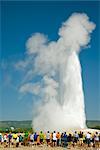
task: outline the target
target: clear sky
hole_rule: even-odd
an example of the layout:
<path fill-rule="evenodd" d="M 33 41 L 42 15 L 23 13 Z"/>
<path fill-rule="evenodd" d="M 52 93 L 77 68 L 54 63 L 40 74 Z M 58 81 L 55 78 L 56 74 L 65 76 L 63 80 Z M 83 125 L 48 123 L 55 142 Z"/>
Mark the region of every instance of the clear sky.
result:
<path fill-rule="evenodd" d="M 99 59 L 100 55 L 99 50 L 100 50 L 99 41 L 99 25 L 100 27 L 99 12 L 100 2 L 81 2 L 77 1 L 73 2 L 56 2 L 58 1 L 52 2 L 19 2 L 10 1 L 8 2 L 5 1 L 1 3 L 1 43 L 2 44 L 0 49 L 1 53 L 0 62 L 0 102 L 0 120 L 28 120 L 32 119 L 32 112 L 33 104 L 32 95 L 26 94 L 28 95 L 20 95 L 19 90 L 20 82 L 23 77 L 23 73 L 17 71 L 14 67 L 15 65 L 20 59 L 24 59 L 26 51 L 25 44 L 28 38 L 35 32 L 40 32 L 48 35 L 50 40 L 56 40 L 58 37 L 57 33 L 59 28 L 64 21 L 74 12 L 85 12 L 96 25 L 96 28 L 92 35 L 92 39 L 90 43 L 90 47 L 80 53 L 80 59 L 82 67 L 82 73 L 84 92 L 85 97 L 86 115 L 87 119 L 92 120 L 100 120 L 100 93 L 99 95 L 100 87 L 100 82 L 99 77 L 100 73 L 99 68 L 100 70 L 100 64 Z M 38 76 L 35 80 L 39 80 Z"/>

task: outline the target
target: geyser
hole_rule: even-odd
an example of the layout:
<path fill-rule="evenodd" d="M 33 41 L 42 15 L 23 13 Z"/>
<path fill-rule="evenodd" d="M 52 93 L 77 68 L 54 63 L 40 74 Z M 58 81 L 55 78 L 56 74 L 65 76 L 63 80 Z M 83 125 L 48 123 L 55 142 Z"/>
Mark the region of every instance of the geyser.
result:
<path fill-rule="evenodd" d="M 59 39 L 56 41 L 49 41 L 45 35 L 40 33 L 36 33 L 31 36 L 28 40 L 26 44 L 27 49 L 28 53 L 28 56 L 33 56 L 33 66 L 31 69 L 30 73 L 33 73 L 33 76 L 41 76 L 40 80 L 36 83 L 30 82 L 24 84 L 20 89 L 21 92 L 30 92 L 34 94 L 38 97 L 38 101 L 36 100 L 34 105 L 33 112 L 33 126 L 35 130 L 41 130 L 45 131 L 50 130 L 50 131 L 57 130 L 61 131 L 69 129 L 77 129 L 86 127 L 85 120 L 84 95 L 82 86 L 81 69 L 79 58 L 78 54 L 79 54 L 80 50 L 86 47 L 90 41 L 90 34 L 93 30 L 95 28 L 95 24 L 89 21 L 89 19 L 87 15 L 83 13 L 73 13 L 68 20 L 64 22 L 59 30 Z"/>

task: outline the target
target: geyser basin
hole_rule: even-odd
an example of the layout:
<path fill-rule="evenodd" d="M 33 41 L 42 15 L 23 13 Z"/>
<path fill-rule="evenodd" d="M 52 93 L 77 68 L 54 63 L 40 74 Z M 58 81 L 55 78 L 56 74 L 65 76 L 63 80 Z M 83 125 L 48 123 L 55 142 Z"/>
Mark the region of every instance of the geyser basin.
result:
<path fill-rule="evenodd" d="M 31 90 L 30 92 L 36 95 L 39 100 L 35 102 L 33 110 L 34 115 L 33 116 L 33 128 L 36 130 L 44 130 L 42 131 L 51 130 L 58 130 L 60 131 L 70 129 L 76 129 L 85 128 L 85 120 L 84 95 L 82 85 L 81 72 L 81 68 L 78 55 L 81 49 L 86 47 L 90 41 L 90 34 L 95 27 L 94 23 L 90 22 L 88 17 L 86 14 L 74 13 L 68 20 L 64 22 L 58 33 L 60 38 L 56 41 L 49 41 L 45 35 L 40 33 L 36 33 L 31 36 L 28 40 L 26 45 L 29 57 L 33 58 L 33 67 L 31 71 L 33 71 L 34 76 L 41 75 L 41 79 L 35 83 L 31 82 L 27 83 L 21 87 L 20 91 L 23 92 L 30 88 Z"/>

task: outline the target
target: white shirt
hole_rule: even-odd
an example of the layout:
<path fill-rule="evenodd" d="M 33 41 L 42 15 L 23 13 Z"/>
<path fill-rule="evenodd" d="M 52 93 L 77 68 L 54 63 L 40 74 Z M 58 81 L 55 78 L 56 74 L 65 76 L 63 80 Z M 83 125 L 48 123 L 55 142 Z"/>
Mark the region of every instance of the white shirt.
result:
<path fill-rule="evenodd" d="M 4 141 L 7 141 L 7 137 L 8 136 L 4 135 Z"/>
<path fill-rule="evenodd" d="M 31 141 L 32 139 L 33 141 L 34 136 L 32 133 L 30 136 Z"/>
<path fill-rule="evenodd" d="M 94 139 L 96 140 L 94 141 L 99 141 L 99 138 L 97 134 Z"/>
<path fill-rule="evenodd" d="M 91 135 L 88 133 L 87 132 L 86 138 L 89 139 L 91 138 Z"/>
<path fill-rule="evenodd" d="M 56 135 L 56 133 L 53 133 L 53 140 L 57 140 Z"/>
<path fill-rule="evenodd" d="M 77 133 L 76 134 L 75 132 L 74 137 L 78 138 L 79 137 Z"/>
<path fill-rule="evenodd" d="M 46 139 L 50 139 L 50 133 L 47 133 L 46 135 Z"/>
<path fill-rule="evenodd" d="M 16 142 L 20 143 L 19 142 L 19 137 L 17 137 Z"/>

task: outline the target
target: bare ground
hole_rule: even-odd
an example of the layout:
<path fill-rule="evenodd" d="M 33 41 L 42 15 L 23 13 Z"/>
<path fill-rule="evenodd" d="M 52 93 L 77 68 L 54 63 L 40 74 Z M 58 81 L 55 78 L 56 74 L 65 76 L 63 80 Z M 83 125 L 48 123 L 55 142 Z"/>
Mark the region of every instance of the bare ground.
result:
<path fill-rule="evenodd" d="M 74 147 L 76 148 L 70 147 L 71 148 L 67 147 L 69 148 L 58 147 L 54 147 L 40 146 L 27 147 L 21 146 L 23 147 L 15 148 L 0 148 L 2 150 L 100 150 L 100 148 L 96 149 L 98 148 L 90 148 L 82 147 L 84 148 L 80 147 L 81 148 L 77 147 Z"/>

